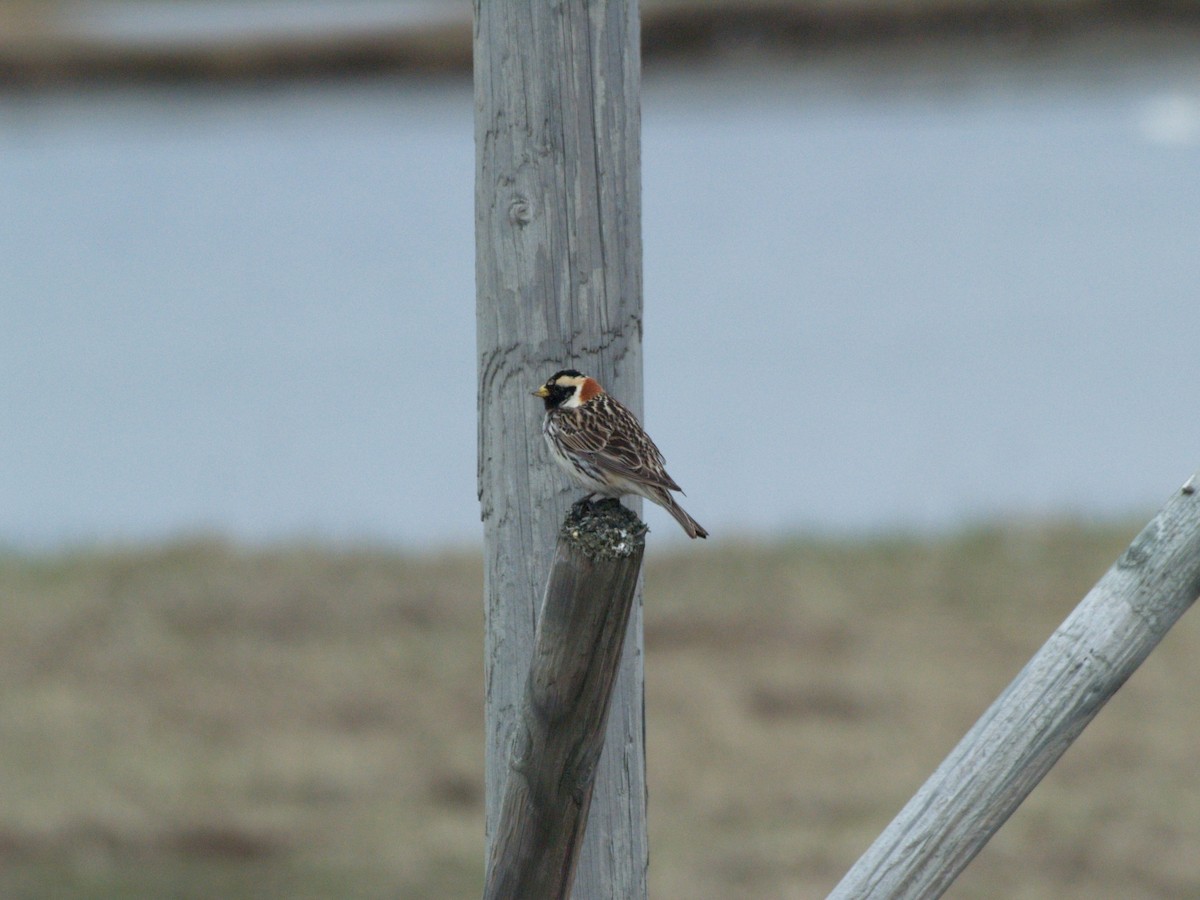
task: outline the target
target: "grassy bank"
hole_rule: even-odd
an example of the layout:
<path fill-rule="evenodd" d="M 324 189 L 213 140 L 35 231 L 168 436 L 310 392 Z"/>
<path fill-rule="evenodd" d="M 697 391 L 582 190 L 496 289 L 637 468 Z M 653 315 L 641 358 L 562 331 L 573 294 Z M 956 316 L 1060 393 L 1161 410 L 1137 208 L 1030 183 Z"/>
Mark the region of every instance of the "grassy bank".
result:
<path fill-rule="evenodd" d="M 482 621 L 479 559 L 297 549 L 250 553 L 215 542 L 0 563 L 0 766 L 5 774 L 0 817 L 0 895 L 7 897 L 465 897 L 478 895 L 482 863 Z M 936 541 L 803 542 L 693 548 L 650 560 L 647 573 L 646 669 L 653 896 L 701 898 L 821 897 L 1125 545 L 1136 529 L 1059 526 L 975 531 Z M 1200 722 L 1191 693 L 1200 675 L 1195 614 L 1186 617 L 950 892 L 951 897 L 1175 897 L 1200 895 L 1200 792 L 1194 777 Z"/>
<path fill-rule="evenodd" d="M 224 26 L 163 28 L 152 34 L 96 31 L 73 5 L 29 0 L 0 0 L 0 88 L 109 83 L 234 83 L 421 73 L 470 75 L 472 55 L 471 5 L 462 0 L 421 16 L 396 15 L 395 21 L 358 25 L 353 17 L 318 29 L 230 25 L 229 16 L 213 17 Z M 1200 6 L 1189 0 L 809 0 L 641 0 L 642 57 L 648 66 L 671 59 L 705 60 L 757 56 L 802 60 L 829 50 L 891 48 L 914 56 L 944 42 L 991 54 L 1002 44 L 1020 52 L 1103 35 L 1124 50 L 1152 51 L 1165 37 L 1184 41 L 1200 27 Z"/>

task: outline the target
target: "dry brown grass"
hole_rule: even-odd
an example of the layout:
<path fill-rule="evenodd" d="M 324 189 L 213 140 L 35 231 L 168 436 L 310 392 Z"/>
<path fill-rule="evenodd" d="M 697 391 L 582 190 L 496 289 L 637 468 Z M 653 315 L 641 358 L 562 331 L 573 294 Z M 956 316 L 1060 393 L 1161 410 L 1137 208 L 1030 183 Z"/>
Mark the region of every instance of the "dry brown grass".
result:
<path fill-rule="evenodd" d="M 310 548 L 250 553 L 214 541 L 158 549 L 0 562 L 0 771 L 0 897 L 477 897 L 482 873 L 482 629 L 480 561 L 472 555 L 417 559 L 380 552 L 342 553 Z M 1065 525 L 982 530 L 935 542 L 903 539 L 704 546 L 653 558 L 647 568 L 646 649 L 652 895 L 661 898 L 821 898 L 1130 539 L 1136 528 L 1088 528 Z M 1200 787 L 1195 756 L 1200 727 L 1192 692 L 1200 677 L 1196 622 L 1188 615 L 949 892 L 953 898 L 1179 897 L 1200 895 Z"/>

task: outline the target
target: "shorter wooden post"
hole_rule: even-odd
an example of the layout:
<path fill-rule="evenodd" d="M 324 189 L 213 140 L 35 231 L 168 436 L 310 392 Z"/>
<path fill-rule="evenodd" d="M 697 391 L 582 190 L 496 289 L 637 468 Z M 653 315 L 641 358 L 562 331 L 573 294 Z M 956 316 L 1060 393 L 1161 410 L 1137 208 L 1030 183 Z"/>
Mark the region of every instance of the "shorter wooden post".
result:
<path fill-rule="evenodd" d="M 499 825 L 489 858 L 484 900 L 544 900 L 569 897 L 588 813 L 596 767 L 602 750 L 610 698 L 617 673 L 644 552 L 645 524 L 615 500 L 592 505 L 580 502 L 571 509 L 561 529 L 537 627 L 530 672 L 513 741 Z"/>

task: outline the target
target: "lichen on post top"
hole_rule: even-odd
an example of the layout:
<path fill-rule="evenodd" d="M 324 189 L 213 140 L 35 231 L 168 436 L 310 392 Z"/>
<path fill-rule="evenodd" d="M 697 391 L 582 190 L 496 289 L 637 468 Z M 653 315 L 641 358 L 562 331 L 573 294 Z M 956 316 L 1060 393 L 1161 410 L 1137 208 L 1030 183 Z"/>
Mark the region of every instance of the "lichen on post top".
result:
<path fill-rule="evenodd" d="M 563 523 L 560 534 L 564 539 L 568 540 L 590 558 L 626 558 L 643 549 L 648 528 L 633 511 L 624 506 L 617 499 L 608 499 L 595 503 L 580 501 L 573 505 Z"/>

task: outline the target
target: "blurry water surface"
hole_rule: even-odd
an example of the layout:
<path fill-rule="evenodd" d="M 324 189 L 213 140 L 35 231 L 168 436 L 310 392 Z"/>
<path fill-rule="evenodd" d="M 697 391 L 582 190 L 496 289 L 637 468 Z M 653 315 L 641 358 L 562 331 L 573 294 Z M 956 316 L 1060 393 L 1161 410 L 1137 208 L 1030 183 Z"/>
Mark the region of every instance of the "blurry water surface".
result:
<path fill-rule="evenodd" d="M 643 100 L 647 420 L 695 514 L 716 536 L 782 529 L 937 528 L 999 515 L 1111 515 L 1154 508 L 1200 461 L 1200 49 L 1130 55 L 1090 48 L 1017 58 L 841 56 L 804 64 L 649 71 Z M 180 88 L 0 96 L 0 544 L 26 548 L 81 541 L 139 540 L 209 529 L 251 541 L 296 537 L 393 542 L 416 547 L 476 540 L 472 97 L 468 82 L 413 80 L 214 91 Z M 646 515 L 659 536 L 675 537 L 674 523 L 653 508 Z"/>

